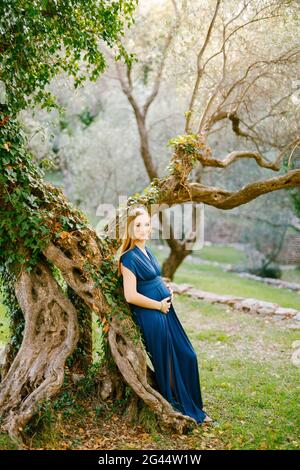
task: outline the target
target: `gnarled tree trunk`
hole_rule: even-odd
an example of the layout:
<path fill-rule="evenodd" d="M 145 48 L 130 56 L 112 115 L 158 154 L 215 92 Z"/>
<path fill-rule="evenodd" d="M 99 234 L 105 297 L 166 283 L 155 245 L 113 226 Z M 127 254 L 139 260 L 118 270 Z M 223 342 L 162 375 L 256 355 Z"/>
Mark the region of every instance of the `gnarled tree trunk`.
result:
<path fill-rule="evenodd" d="M 78 312 L 56 281 L 48 265 L 47 260 L 59 268 L 68 285 L 85 304 L 98 315 L 102 322 L 106 323 L 111 309 L 100 288 L 95 287 L 91 274 L 85 271 L 85 263 L 88 256 L 91 265 L 95 268 L 102 263 L 101 241 L 93 230 L 87 227 L 86 231 L 75 231 L 55 244 L 51 243 L 45 248 L 43 258 L 29 274 L 24 270 L 20 273 L 16 285 L 16 295 L 25 317 L 25 328 L 22 344 L 10 368 L 3 376 L 0 385 L 0 409 L 2 417 L 2 428 L 8 432 L 12 439 L 21 445 L 24 437 L 22 432 L 26 424 L 37 412 L 39 404 L 55 395 L 59 391 L 63 382 L 66 359 L 74 352 L 79 339 Z M 140 337 L 135 345 L 135 338 L 139 337 L 136 326 L 131 318 L 128 306 L 124 304 L 119 310 L 119 315 L 110 316 L 108 340 L 109 347 L 99 375 L 96 379 L 99 385 L 101 400 L 124 398 L 126 382 L 134 392 L 128 407 L 129 418 L 135 418 L 139 410 L 138 403 L 146 404 L 160 417 L 162 426 L 169 426 L 181 433 L 185 428 L 197 423 L 194 419 L 174 411 L 169 402 L 165 400 L 155 388 L 154 374 L 147 364 L 146 353 Z"/>

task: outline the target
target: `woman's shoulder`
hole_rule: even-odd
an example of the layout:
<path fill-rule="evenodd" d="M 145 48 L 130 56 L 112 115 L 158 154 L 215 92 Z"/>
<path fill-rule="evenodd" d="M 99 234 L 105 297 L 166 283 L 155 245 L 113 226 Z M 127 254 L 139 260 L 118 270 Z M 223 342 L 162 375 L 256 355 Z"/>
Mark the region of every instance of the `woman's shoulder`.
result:
<path fill-rule="evenodd" d="M 133 249 L 134 248 L 131 248 L 126 250 L 119 256 L 123 257 L 122 256 L 129 254 L 127 253 L 132 253 Z"/>
<path fill-rule="evenodd" d="M 129 259 L 134 258 L 135 253 L 134 252 L 132 247 L 131 249 L 129 249 L 123 252 L 120 256 L 120 260 L 122 261 L 124 259 Z"/>
<path fill-rule="evenodd" d="M 132 271 L 136 276 L 138 275 L 137 264 L 135 260 L 135 255 L 136 255 L 132 248 L 122 253 L 120 257 L 120 262 L 126 267 Z"/>

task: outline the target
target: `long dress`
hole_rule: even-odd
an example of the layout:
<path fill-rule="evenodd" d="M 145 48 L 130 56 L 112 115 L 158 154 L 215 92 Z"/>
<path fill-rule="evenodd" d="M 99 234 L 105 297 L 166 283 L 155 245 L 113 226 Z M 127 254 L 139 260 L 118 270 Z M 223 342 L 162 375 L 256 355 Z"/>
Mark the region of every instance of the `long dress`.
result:
<path fill-rule="evenodd" d="M 174 410 L 178 411 L 195 419 L 197 423 L 202 423 L 207 414 L 202 410 L 203 404 L 201 392 L 197 355 L 178 318 L 172 303 L 168 312 L 164 313 L 159 310 L 145 308 L 129 303 L 129 307 L 132 313 L 133 319 L 140 329 L 144 345 L 153 365 L 156 383 L 160 393 L 172 406 Z M 137 279 L 137 292 L 158 301 L 170 296 L 170 292 L 162 278 L 160 264 L 150 248 L 145 247 L 149 257 L 136 245 L 132 248 L 123 253 L 120 258 L 122 264 L 133 272 Z M 174 389 L 175 396 L 173 396 L 172 389 Z"/>

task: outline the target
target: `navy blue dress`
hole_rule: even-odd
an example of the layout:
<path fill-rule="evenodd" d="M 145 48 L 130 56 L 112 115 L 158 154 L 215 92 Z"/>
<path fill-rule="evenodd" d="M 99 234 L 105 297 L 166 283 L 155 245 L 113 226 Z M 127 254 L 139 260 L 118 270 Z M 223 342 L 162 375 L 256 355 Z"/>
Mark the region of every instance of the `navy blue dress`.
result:
<path fill-rule="evenodd" d="M 201 393 L 199 373 L 196 353 L 177 316 L 172 303 L 167 314 L 158 310 L 145 308 L 128 303 L 135 322 L 140 328 L 146 350 L 150 358 L 154 368 L 156 383 L 162 396 L 172 405 L 173 409 L 191 417 L 195 419 L 197 423 L 202 423 L 207 414 L 202 410 L 203 406 Z M 133 272 L 137 279 L 137 291 L 141 294 L 159 301 L 171 295 L 169 290 L 162 278 L 160 264 L 150 248 L 145 247 L 148 257 L 136 244 L 133 248 L 123 253 L 120 258 L 122 264 Z M 172 394 L 171 384 L 175 390 Z"/>

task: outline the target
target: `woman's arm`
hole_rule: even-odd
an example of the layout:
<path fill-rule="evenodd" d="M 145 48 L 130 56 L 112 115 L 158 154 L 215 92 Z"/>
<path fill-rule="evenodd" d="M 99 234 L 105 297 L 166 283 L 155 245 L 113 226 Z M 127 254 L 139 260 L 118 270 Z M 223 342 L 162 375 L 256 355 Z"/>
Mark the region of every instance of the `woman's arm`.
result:
<path fill-rule="evenodd" d="M 121 269 L 123 277 L 123 283 L 124 295 L 127 302 L 141 307 L 160 310 L 161 308 L 161 302 L 150 298 L 141 294 L 137 292 L 136 287 L 137 282 L 136 277 L 131 270 L 126 267 L 121 263 Z"/>

